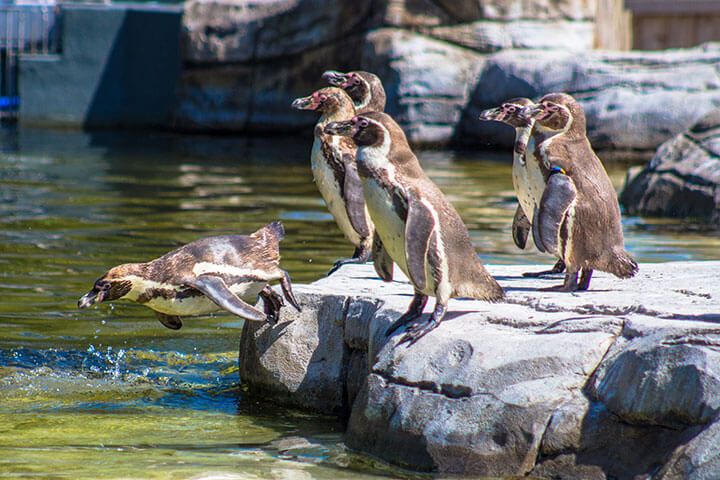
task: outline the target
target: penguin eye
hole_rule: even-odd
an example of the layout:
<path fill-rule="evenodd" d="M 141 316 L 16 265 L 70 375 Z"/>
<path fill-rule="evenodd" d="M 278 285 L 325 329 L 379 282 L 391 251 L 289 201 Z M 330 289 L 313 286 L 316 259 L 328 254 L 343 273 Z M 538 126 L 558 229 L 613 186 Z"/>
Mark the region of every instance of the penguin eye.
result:
<path fill-rule="evenodd" d="M 353 85 L 360 85 L 361 82 L 359 78 L 357 77 L 353 77 L 352 81 Z"/>
<path fill-rule="evenodd" d="M 549 111 L 553 112 L 557 112 L 559 111 L 559 107 L 556 105 L 549 105 Z"/>
<path fill-rule="evenodd" d="M 320 94 L 318 98 L 322 102 L 326 101 L 328 97 L 326 94 Z"/>
<path fill-rule="evenodd" d="M 359 126 L 362 128 L 367 128 L 369 124 L 368 120 L 364 119 L 361 119 L 359 122 Z"/>
<path fill-rule="evenodd" d="M 516 107 L 513 105 L 506 105 L 505 110 L 509 113 L 513 113 L 516 111 Z"/>

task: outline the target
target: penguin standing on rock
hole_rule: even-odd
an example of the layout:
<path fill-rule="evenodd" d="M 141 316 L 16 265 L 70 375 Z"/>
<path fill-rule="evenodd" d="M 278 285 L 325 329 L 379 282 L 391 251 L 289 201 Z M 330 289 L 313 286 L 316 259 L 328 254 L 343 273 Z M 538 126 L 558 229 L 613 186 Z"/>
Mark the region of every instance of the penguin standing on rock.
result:
<path fill-rule="evenodd" d="M 521 97 L 508 100 L 496 108 L 485 110 L 480 114 L 480 120 L 502 122 L 514 128 L 516 133 L 514 144 L 512 174 L 513 184 L 519 203 L 513 219 L 512 234 L 515 244 L 521 249 L 525 249 L 532 226 L 534 211 L 539 204 L 545 187 L 545 175 L 534 153 L 534 143 L 532 132 L 535 120 L 524 116 L 526 110 L 535 105 L 530 99 Z M 522 275 L 528 277 L 538 277 L 548 274 L 562 273 L 566 268 L 563 260 L 559 259 L 552 269 L 539 272 L 527 272 Z"/>
<path fill-rule="evenodd" d="M 361 71 L 353 71 L 346 73 L 334 71 L 327 71 L 321 76 L 331 85 L 344 89 L 352 99 L 357 113 L 358 114 L 369 112 L 383 112 L 386 104 L 386 94 L 381 81 L 376 75 L 369 72 Z"/>
<path fill-rule="evenodd" d="M 342 89 L 331 87 L 321 89 L 306 97 L 302 97 L 293 101 L 292 108 L 303 110 L 313 110 L 321 112 L 321 116 L 314 130 L 314 141 L 311 153 L 311 167 L 315 182 L 330 212 L 344 235 L 356 248 L 353 258 L 337 261 L 328 274 L 332 273 L 344 264 L 367 262 L 371 257 L 374 226 L 367 211 L 356 163 L 356 147 L 350 139 L 338 136 L 329 135 L 323 131 L 323 127 L 330 122 L 348 120 L 356 114 L 351 98 Z"/>
<path fill-rule="evenodd" d="M 533 136 L 535 140 L 535 154 L 547 177 L 546 186 L 533 217 L 533 238 L 539 250 L 554 254 L 565 261 L 567 269 L 564 284 L 550 289 L 560 291 L 587 290 L 594 270 L 609 272 L 620 278 L 630 278 L 638 272 L 638 265 L 625 250 L 620 211 L 616 192 L 600 160 L 595 154 L 587 137 L 584 111 L 578 102 L 569 94 L 553 93 L 544 96 L 535 107 L 531 107 L 526 114 L 535 121 Z M 578 273 L 581 269 L 583 274 L 578 285 Z"/>
<path fill-rule="evenodd" d="M 273 222 L 250 235 L 232 235 L 209 237 L 192 242 L 147 263 L 124 264 L 114 267 L 96 281 L 92 289 L 78 301 L 78 308 L 86 308 L 100 302 L 124 299 L 142 304 L 154 310 L 159 321 L 168 328 L 177 330 L 182 327 L 181 316 L 202 315 L 224 310 L 251 321 L 265 321 L 273 325 L 277 322 L 280 308 L 284 305 L 283 298 L 268 286 L 270 281 L 279 280 L 284 298 L 300 312 L 300 307 L 293 293 L 288 273 L 279 267 L 279 243 L 284 236 L 284 228 L 280 222 Z M 246 302 L 254 302 L 259 295 L 264 300 L 264 312 Z"/>
<path fill-rule="evenodd" d="M 350 136 L 358 147 L 357 161 L 368 209 L 376 227 L 376 235 L 374 264 L 378 275 L 387 281 L 392 273 L 394 261 L 407 276 L 414 288 L 414 297 L 407 311 L 391 325 L 386 334 L 390 334 L 404 325 L 413 322 L 399 342 L 411 345 L 439 325 L 446 313 L 449 298 L 464 297 L 496 301 L 504 297 L 503 289 L 485 269 L 476 254 L 466 227 L 457 212 L 436 185 L 427 177 L 409 146 L 404 133 L 391 117 L 383 113 L 371 112 L 346 121 L 329 123 L 325 128 L 326 134 Z M 415 322 L 421 315 L 429 296 L 436 296 L 436 305 L 430 318 L 424 322 Z"/>

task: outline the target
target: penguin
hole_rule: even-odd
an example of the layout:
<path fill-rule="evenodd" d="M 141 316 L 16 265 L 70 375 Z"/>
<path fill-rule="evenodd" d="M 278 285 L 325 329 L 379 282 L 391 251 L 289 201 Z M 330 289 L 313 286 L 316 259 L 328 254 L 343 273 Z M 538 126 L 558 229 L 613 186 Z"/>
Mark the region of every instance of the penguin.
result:
<path fill-rule="evenodd" d="M 331 85 L 344 89 L 349 95 L 352 98 L 357 114 L 376 111 L 383 112 L 386 104 L 386 94 L 381 81 L 377 75 L 364 71 L 353 71 L 346 73 L 335 71 L 325 71 L 321 77 Z"/>
<path fill-rule="evenodd" d="M 514 128 L 516 133 L 514 144 L 512 174 L 513 184 L 518 200 L 518 206 L 513 218 L 512 229 L 512 236 L 515 244 L 521 249 L 525 249 L 530 232 L 535 208 L 539 203 L 545 187 L 545 176 L 534 154 L 534 143 L 532 135 L 534 120 L 525 116 L 524 112 L 534 104 L 530 99 L 521 97 L 508 100 L 498 107 L 485 110 L 480 114 L 480 120 L 502 122 Z M 538 277 L 548 274 L 562 273 L 565 269 L 564 261 L 560 258 L 550 270 L 523 273 L 523 277 Z"/>
<path fill-rule="evenodd" d="M 283 297 L 270 288 L 268 282 L 279 279 L 284 298 L 300 312 L 300 307 L 293 293 L 289 274 L 279 267 L 279 243 L 284 236 L 284 228 L 280 222 L 273 222 L 249 235 L 228 235 L 203 238 L 183 246 L 147 263 L 132 263 L 119 265 L 111 269 L 96 281 L 92 289 L 79 300 L 78 308 L 86 308 L 101 302 L 124 299 L 145 305 L 155 311 L 157 319 L 166 327 L 175 330 L 182 328 L 181 316 L 202 315 L 224 310 L 251 321 L 265 321 L 274 326 L 278 319 L 280 307 L 284 305 Z M 264 312 L 245 302 L 254 302 L 259 295 L 264 300 Z"/>
<path fill-rule="evenodd" d="M 412 322 L 399 342 L 410 346 L 439 325 L 446 313 L 449 299 L 459 297 L 498 301 L 504 297 L 503 289 L 485 269 L 475 252 L 467 229 L 458 213 L 440 190 L 426 175 L 408 144 L 405 133 L 389 115 L 378 112 L 370 112 L 345 121 L 328 123 L 324 130 L 329 134 L 351 137 L 358 147 L 357 163 L 369 212 L 376 226 L 374 266 L 379 276 L 387 282 L 393 270 L 393 261 L 405 273 L 414 289 L 414 296 L 407 311 L 388 328 L 388 336 L 401 327 Z M 435 308 L 427 322 L 417 322 L 430 295 L 436 298 Z"/>
<path fill-rule="evenodd" d="M 356 148 L 352 140 L 342 137 L 325 134 L 323 128 L 328 122 L 348 120 L 356 114 L 351 98 L 344 90 L 333 87 L 321 89 L 306 97 L 297 98 L 292 104 L 292 108 L 303 110 L 313 110 L 321 112 L 321 116 L 314 130 L 314 141 L 311 153 L 311 167 L 315 182 L 330 212 L 344 235 L 356 248 L 353 258 L 337 261 L 327 275 L 331 274 L 343 265 L 353 263 L 364 263 L 371 259 L 374 227 L 366 207 L 356 163 Z"/>
<path fill-rule="evenodd" d="M 638 272 L 638 265 L 625 249 L 619 205 L 616 192 L 600 160 L 595 153 L 587 137 L 585 115 L 581 106 L 572 96 L 562 93 L 551 93 L 541 98 L 537 105 L 528 109 L 525 115 L 535 120 L 533 135 L 535 142 L 535 153 L 546 176 L 546 185 L 533 219 L 533 238 L 538 249 L 554 254 L 564 260 L 567 269 L 564 284 L 546 290 L 565 291 L 588 290 L 594 269 L 604 271 L 621 278 L 630 278 Z M 578 285 L 578 273 L 581 269 L 583 274 Z"/>

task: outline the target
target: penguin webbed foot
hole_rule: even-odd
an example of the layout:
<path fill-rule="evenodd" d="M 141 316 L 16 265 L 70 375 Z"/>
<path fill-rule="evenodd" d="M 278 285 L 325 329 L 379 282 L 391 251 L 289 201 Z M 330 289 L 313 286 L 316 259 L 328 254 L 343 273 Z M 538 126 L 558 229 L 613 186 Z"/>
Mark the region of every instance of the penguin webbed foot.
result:
<path fill-rule="evenodd" d="M 178 316 L 165 314 L 160 312 L 155 311 L 156 317 L 161 324 L 167 328 L 173 330 L 178 330 L 183 327 L 182 319 Z"/>
<path fill-rule="evenodd" d="M 407 348 L 410 347 L 431 331 L 439 326 L 447 310 L 447 306 L 438 303 L 435 308 L 432 315 L 427 322 L 415 324 L 409 327 L 404 335 L 397 344 L 399 345 L 407 342 Z"/>
<path fill-rule="evenodd" d="M 279 319 L 280 309 L 285 305 L 284 299 L 268 285 L 261 291 L 259 295 L 263 300 L 264 308 L 264 312 L 266 315 L 266 321 L 269 325 L 274 326 L 276 325 Z"/>
<path fill-rule="evenodd" d="M 393 323 L 390 326 L 386 331 L 385 336 L 390 337 L 396 330 L 420 317 L 427 302 L 428 298 L 426 295 L 416 292 L 407 311 Z"/>
<path fill-rule="evenodd" d="M 346 265 L 353 264 L 361 264 L 366 262 L 361 260 L 357 258 L 347 258 L 349 259 L 344 259 L 336 261 L 326 275 L 326 276 L 330 276 L 342 267 Z"/>
<path fill-rule="evenodd" d="M 540 291 L 553 292 L 574 292 L 579 290 L 578 283 L 578 272 L 571 272 L 567 271 L 565 275 L 565 280 L 563 284 L 539 289 Z M 589 278 L 588 283 L 589 285 Z"/>
<path fill-rule="evenodd" d="M 546 270 L 538 272 L 526 272 L 522 274 L 523 277 L 530 278 L 537 278 L 542 276 L 549 275 L 558 274 L 564 272 L 565 268 L 565 264 L 563 260 L 559 259 L 556 263 L 550 270 Z"/>
<path fill-rule="evenodd" d="M 284 297 L 298 312 L 302 312 L 302 308 L 294 295 L 292 288 L 292 284 L 288 272 L 283 271 L 283 275 L 280 280 L 281 288 Z"/>

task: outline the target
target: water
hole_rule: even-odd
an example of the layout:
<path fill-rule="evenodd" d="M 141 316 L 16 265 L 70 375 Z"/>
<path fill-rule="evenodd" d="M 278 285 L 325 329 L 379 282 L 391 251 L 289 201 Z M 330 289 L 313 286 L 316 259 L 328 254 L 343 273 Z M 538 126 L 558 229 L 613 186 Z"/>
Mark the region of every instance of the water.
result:
<path fill-rule="evenodd" d="M 336 259 L 349 255 L 353 248 L 341 237 L 310 179 L 308 138 L 254 138 L 180 136 L 158 133 L 82 133 L 38 130 L 2 131 L 0 161 L 0 396 L 0 477 L 90 478 L 377 478 L 407 474 L 346 451 L 342 444 L 342 425 L 336 420 L 277 407 L 250 396 L 238 388 L 237 347 L 243 321 L 227 314 L 186 320 L 183 330 L 171 331 L 161 326 L 147 308 L 123 303 L 78 312 L 75 302 L 107 268 L 119 263 L 148 260 L 198 237 L 236 232 L 247 233 L 272 220 L 281 219 L 287 230 L 282 263 L 296 282 L 308 282 L 324 274 Z M 553 263 L 535 252 L 518 252 L 510 238 L 510 223 L 514 209 L 508 152 L 496 155 L 427 150 L 420 155 L 425 168 L 457 206 L 472 232 L 473 239 L 485 263 Z M 630 217 L 625 220 L 628 247 L 640 262 L 718 258 L 719 234 L 691 225 Z M 623 180 L 624 166 L 609 169 L 618 187 Z"/>

